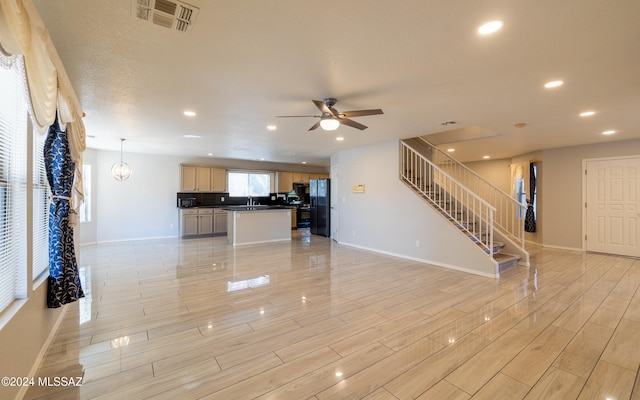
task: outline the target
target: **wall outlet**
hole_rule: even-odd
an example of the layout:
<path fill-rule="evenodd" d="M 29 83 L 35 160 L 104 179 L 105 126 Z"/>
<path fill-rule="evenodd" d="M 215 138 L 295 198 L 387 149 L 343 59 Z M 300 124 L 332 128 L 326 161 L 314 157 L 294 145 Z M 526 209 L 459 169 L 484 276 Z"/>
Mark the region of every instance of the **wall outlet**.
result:
<path fill-rule="evenodd" d="M 220 201 L 223 202 L 225 201 L 225 197 L 223 196 L 222 196 Z"/>
<path fill-rule="evenodd" d="M 420 241 L 418 240 L 416 240 L 415 245 L 416 247 L 420 247 Z"/>
<path fill-rule="evenodd" d="M 352 236 L 356 236 L 356 231 L 355 228 L 352 232 Z"/>

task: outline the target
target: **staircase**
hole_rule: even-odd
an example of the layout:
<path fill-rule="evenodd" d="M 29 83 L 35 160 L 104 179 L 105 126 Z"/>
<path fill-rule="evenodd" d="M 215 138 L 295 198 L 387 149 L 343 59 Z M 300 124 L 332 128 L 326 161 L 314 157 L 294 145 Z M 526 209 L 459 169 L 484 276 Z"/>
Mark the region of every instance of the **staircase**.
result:
<path fill-rule="evenodd" d="M 524 247 L 524 220 L 518 216 L 524 216 L 526 206 L 492 185 L 465 166 L 420 138 L 416 138 L 401 141 L 401 156 L 400 177 L 403 182 L 454 226 L 462 232 L 466 238 L 476 244 L 481 251 L 495 261 L 497 277 L 502 270 L 516 265 L 522 260 L 525 265 L 529 265 L 529 256 Z"/>

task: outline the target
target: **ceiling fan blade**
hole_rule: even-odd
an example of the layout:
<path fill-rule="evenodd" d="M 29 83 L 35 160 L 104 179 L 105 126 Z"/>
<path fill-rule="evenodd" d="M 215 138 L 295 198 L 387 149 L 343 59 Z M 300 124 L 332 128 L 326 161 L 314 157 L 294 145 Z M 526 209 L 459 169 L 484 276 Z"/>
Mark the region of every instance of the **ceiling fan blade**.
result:
<path fill-rule="evenodd" d="M 331 114 L 332 114 L 332 111 L 327 107 L 323 101 L 316 100 L 312 100 L 313 102 L 320 111 L 324 113 Z"/>
<path fill-rule="evenodd" d="M 380 109 L 370 109 L 368 110 L 358 110 L 342 112 L 341 115 L 344 115 L 344 117 L 348 118 L 365 116 L 372 115 L 376 115 L 383 114 L 383 111 Z"/>
<path fill-rule="evenodd" d="M 357 129 L 362 130 L 367 129 L 367 126 L 366 126 L 355 121 L 351 120 L 347 118 L 340 118 L 340 123 Z"/>
<path fill-rule="evenodd" d="M 276 116 L 276 118 L 291 118 L 306 117 L 306 118 L 310 117 L 317 118 L 321 118 L 321 116 L 317 115 L 285 115 L 283 116 Z"/>
<path fill-rule="evenodd" d="M 319 126 L 320 128 L 320 121 L 317 121 L 310 129 L 309 127 L 308 131 L 314 130 L 318 128 Z"/>

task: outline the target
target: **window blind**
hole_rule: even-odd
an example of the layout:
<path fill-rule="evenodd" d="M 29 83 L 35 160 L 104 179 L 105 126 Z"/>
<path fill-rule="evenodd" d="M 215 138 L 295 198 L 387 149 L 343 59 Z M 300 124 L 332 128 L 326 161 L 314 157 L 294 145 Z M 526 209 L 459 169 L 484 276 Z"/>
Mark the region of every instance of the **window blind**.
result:
<path fill-rule="evenodd" d="M 0 313 L 17 298 L 26 298 L 26 274 L 27 270 L 26 249 L 27 240 L 26 223 L 26 200 L 27 170 L 26 166 L 27 150 L 27 113 L 24 84 L 22 77 L 14 63 L 12 68 L 6 69 L 0 62 L 0 278 Z"/>
<path fill-rule="evenodd" d="M 46 139 L 46 135 L 41 135 L 34 129 L 33 133 L 34 137 L 33 144 L 33 176 L 32 180 L 33 190 L 33 240 L 32 247 L 33 255 L 32 276 L 34 280 L 39 278 L 44 272 L 48 273 L 48 225 L 49 213 L 48 186 L 44 158 L 44 143 Z"/>

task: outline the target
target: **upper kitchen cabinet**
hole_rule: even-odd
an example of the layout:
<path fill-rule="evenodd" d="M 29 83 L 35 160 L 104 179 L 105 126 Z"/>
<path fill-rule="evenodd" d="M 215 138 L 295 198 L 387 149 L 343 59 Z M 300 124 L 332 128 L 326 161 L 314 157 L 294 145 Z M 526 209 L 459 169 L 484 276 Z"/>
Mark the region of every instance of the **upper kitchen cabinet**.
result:
<path fill-rule="evenodd" d="M 205 167 L 196 167 L 196 189 L 194 190 L 201 191 L 211 191 L 211 168 Z"/>
<path fill-rule="evenodd" d="M 225 192 L 226 188 L 226 171 L 225 169 L 195 166 L 181 165 L 181 191 L 186 192 Z"/>
<path fill-rule="evenodd" d="M 277 175 L 278 179 L 277 180 L 277 188 L 279 193 L 290 192 L 293 188 L 293 172 L 278 172 Z"/>
<path fill-rule="evenodd" d="M 188 192 L 197 190 L 197 179 L 196 175 L 197 168 L 190 166 L 181 166 L 181 191 L 185 191 Z"/>
<path fill-rule="evenodd" d="M 293 183 L 309 183 L 311 174 L 303 172 L 293 172 Z"/>
<path fill-rule="evenodd" d="M 227 175 L 225 169 L 217 168 L 212 168 L 211 179 L 211 190 L 214 192 L 227 192 Z"/>
<path fill-rule="evenodd" d="M 327 174 L 310 174 L 310 180 L 319 179 L 329 178 L 329 175 Z"/>

